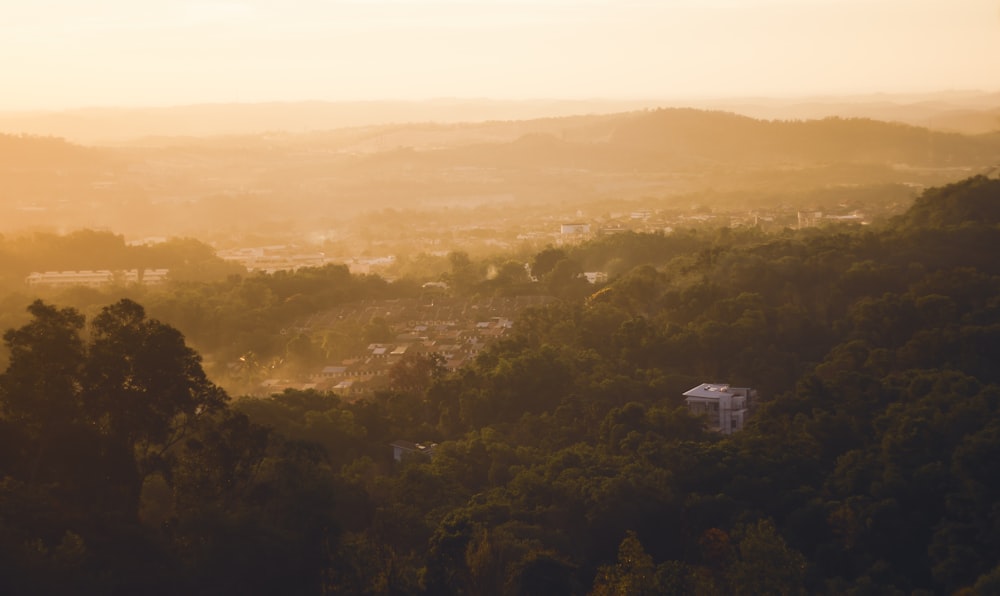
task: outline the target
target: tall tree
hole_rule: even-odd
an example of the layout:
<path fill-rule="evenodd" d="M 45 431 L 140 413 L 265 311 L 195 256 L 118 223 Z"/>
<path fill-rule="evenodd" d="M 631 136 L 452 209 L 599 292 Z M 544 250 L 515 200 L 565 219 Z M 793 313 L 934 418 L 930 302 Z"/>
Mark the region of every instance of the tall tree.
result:
<path fill-rule="evenodd" d="M 27 307 L 33 319 L 21 328 L 8 330 L 2 337 L 10 352 L 9 366 L 0 377 L 0 409 L 8 422 L 25 436 L 28 453 L 24 453 L 27 468 L 21 470 L 27 480 L 32 483 L 37 480 L 45 460 L 49 457 L 55 443 L 81 417 L 80 378 L 86 351 L 79 334 L 84 324 L 84 317 L 73 308 L 58 309 L 39 300 Z"/>
<path fill-rule="evenodd" d="M 137 511 L 139 493 L 145 476 L 162 464 L 166 451 L 188 434 L 198 419 L 222 408 L 228 399 L 224 392 L 208 380 L 200 364 L 200 356 L 185 344 L 183 336 L 177 330 L 154 319 L 147 319 L 142 305 L 125 299 L 104 309 L 92 322 L 92 343 L 84 374 L 86 407 L 105 438 L 109 459 L 120 467 L 114 476 L 121 480 L 120 488 L 121 505 L 131 512 Z"/>
<path fill-rule="evenodd" d="M 656 568 L 651 557 L 646 553 L 641 543 L 633 531 L 629 531 L 619 546 L 617 564 L 600 567 L 590 596 L 643 595 L 651 596 L 659 593 L 656 575 Z"/>

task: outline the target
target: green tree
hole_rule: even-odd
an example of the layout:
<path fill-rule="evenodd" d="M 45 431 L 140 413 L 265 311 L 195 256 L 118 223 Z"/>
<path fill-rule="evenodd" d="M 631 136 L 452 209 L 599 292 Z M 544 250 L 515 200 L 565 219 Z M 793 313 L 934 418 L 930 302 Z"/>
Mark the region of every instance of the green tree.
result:
<path fill-rule="evenodd" d="M 534 256 L 530 264 L 531 274 L 535 279 L 540 280 L 546 276 L 555 268 L 556 264 L 568 258 L 568 256 L 563 249 L 556 248 L 549 246 Z"/>
<path fill-rule="evenodd" d="M 24 455 L 26 466 L 21 466 L 22 477 L 32 483 L 37 480 L 44 466 L 50 462 L 53 448 L 70 435 L 73 425 L 80 423 L 83 415 L 83 406 L 80 396 L 81 377 L 85 356 L 85 348 L 79 334 L 84 325 L 84 317 L 74 309 L 67 308 L 59 309 L 36 300 L 27 308 L 33 319 L 21 328 L 9 330 L 2 337 L 10 352 L 8 368 L 0 377 L 0 402 L 4 418 L 26 436 L 28 448 Z"/>
<path fill-rule="evenodd" d="M 620 544 L 616 565 L 600 566 L 590 596 L 654 596 L 661 593 L 657 581 L 657 571 L 652 559 L 645 551 L 635 532 L 630 530 Z"/>
<path fill-rule="evenodd" d="M 422 354 L 414 352 L 409 352 L 393 365 L 389 372 L 391 386 L 396 390 L 421 392 L 426 390 L 432 382 L 443 377 L 446 371 L 443 357 L 436 353 Z"/>
<path fill-rule="evenodd" d="M 88 413 L 105 438 L 109 451 L 120 467 L 117 471 L 122 508 L 137 514 L 140 489 L 147 474 L 163 465 L 163 457 L 169 449 L 188 434 L 198 419 L 221 409 L 229 399 L 224 392 L 208 380 L 200 364 L 200 356 L 185 344 L 183 337 L 177 330 L 156 320 L 147 319 L 143 307 L 135 302 L 125 299 L 102 310 L 92 323 L 92 341 L 84 371 L 84 395 Z"/>
<path fill-rule="evenodd" d="M 297 370 L 301 372 L 309 372 L 321 365 L 326 356 L 321 347 L 316 344 L 309 335 L 303 333 L 299 333 L 286 344 L 285 355 L 285 361 L 290 364 Z"/>
<path fill-rule="evenodd" d="M 473 287 L 482 277 L 477 267 L 466 252 L 460 251 L 452 251 L 448 256 L 451 268 L 449 278 L 455 291 L 460 294 L 469 292 Z"/>
<path fill-rule="evenodd" d="M 728 569 L 728 577 L 733 594 L 742 595 L 778 595 L 785 596 L 806 593 L 804 586 L 806 559 L 801 553 L 790 548 L 779 534 L 770 520 L 762 520 L 746 527 L 744 535 L 738 545 L 738 557 Z"/>
<path fill-rule="evenodd" d="M 363 333 L 364 340 L 367 344 L 376 343 L 383 343 L 391 341 L 394 337 L 392 329 L 388 322 L 383 317 L 375 317 L 364 326 Z"/>

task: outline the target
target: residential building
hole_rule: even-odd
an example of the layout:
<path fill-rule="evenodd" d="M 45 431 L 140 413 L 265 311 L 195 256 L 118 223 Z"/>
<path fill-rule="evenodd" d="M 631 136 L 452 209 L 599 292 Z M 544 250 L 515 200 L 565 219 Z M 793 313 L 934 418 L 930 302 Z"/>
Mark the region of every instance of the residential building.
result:
<path fill-rule="evenodd" d="M 560 233 L 564 235 L 584 235 L 590 233 L 590 224 L 584 223 L 563 223 L 560 227 Z"/>
<path fill-rule="evenodd" d="M 703 383 L 682 394 L 691 413 L 705 417 L 707 425 L 712 429 L 727 435 L 743 429 L 751 405 L 757 396 L 756 389 L 733 387 L 727 384 L 721 384 Z"/>
<path fill-rule="evenodd" d="M 401 462 L 406 457 L 414 455 L 424 456 L 432 459 L 437 445 L 436 443 L 418 443 L 402 440 L 397 440 L 390 444 L 393 449 L 393 459 L 397 462 Z"/>

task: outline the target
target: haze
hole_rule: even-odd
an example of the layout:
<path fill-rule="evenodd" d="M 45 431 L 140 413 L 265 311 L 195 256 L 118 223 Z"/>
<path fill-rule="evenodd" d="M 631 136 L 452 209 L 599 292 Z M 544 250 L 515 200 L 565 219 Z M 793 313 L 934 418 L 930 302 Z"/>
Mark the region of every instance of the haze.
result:
<path fill-rule="evenodd" d="M 0 20 L 0 60 L 4 65 L 0 110 L 64 109 L 88 106 L 149 106 L 220 102 L 386 99 L 410 100 L 440 97 L 539 98 L 679 98 L 763 95 L 771 96 L 936 91 L 948 89 L 996 90 L 1000 65 L 1000 9 L 996 0 L 841 0 L 578 1 L 560 0 L 359 0 L 280 2 L 275 0 L 193 1 L 16 2 L 4 0 Z"/>

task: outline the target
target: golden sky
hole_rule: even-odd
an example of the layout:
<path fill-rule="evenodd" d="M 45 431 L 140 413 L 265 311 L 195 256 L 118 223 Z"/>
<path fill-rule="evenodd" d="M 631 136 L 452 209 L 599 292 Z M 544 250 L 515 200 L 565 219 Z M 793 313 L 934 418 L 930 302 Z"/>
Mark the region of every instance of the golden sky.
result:
<path fill-rule="evenodd" d="M 168 105 L 211 102 L 458 98 L 690 98 L 762 95 L 777 96 L 954 90 L 1000 90 L 1000 0 L 153 0 L 0 0 L 0 109 L 57 109 L 88 106 Z"/>

